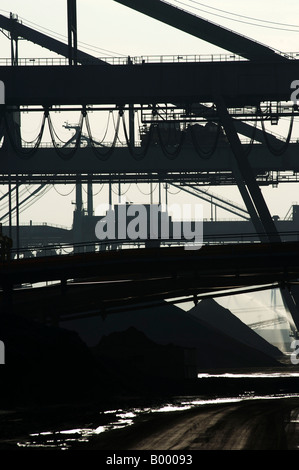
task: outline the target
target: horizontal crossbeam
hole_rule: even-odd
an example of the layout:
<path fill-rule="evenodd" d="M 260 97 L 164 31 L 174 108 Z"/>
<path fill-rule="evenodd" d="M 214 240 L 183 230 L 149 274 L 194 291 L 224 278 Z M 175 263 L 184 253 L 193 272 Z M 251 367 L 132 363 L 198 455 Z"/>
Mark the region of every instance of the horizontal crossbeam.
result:
<path fill-rule="evenodd" d="M 299 60 L 292 60 L 282 64 L 274 62 L 267 63 L 235 62 L 125 65 L 114 66 L 90 65 L 74 67 L 62 66 L 48 66 L 0 67 L 0 79 L 5 83 L 6 104 L 10 106 L 29 105 L 41 105 L 45 106 L 62 105 L 114 104 L 120 106 L 128 104 L 179 103 L 185 104 L 202 103 L 214 103 L 215 94 L 222 96 L 227 107 L 255 106 L 264 101 L 290 101 L 292 92 L 291 87 L 292 82 L 299 77 Z"/>

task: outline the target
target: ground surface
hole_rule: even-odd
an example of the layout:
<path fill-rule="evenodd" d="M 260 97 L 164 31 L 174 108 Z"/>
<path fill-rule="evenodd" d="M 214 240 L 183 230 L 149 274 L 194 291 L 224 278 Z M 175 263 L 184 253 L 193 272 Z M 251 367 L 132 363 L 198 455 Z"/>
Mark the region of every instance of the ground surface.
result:
<path fill-rule="evenodd" d="M 299 438 L 296 426 L 296 418 L 299 412 L 299 402 L 295 400 L 264 400 L 226 405 L 209 406 L 199 410 L 192 410 L 183 413 L 179 412 L 171 415 L 158 417 L 146 423 L 139 423 L 124 430 L 113 431 L 92 440 L 86 448 L 92 449 L 115 450 L 294 450 L 299 448 Z"/>

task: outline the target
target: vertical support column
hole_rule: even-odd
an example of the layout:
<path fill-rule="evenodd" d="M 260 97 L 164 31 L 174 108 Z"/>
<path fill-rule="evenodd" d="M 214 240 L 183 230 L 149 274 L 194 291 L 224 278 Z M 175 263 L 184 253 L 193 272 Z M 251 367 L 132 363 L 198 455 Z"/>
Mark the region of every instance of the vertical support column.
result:
<path fill-rule="evenodd" d="M 19 110 L 19 106 L 12 106 L 10 110 L 6 117 L 10 128 L 10 132 L 14 141 L 16 145 L 20 147 L 22 146 L 21 137 L 21 115 Z M 11 45 L 11 66 L 18 66 L 18 49 L 19 37 L 15 30 L 15 25 L 18 21 L 18 16 L 11 13 L 10 12 L 11 31 L 10 35 Z M 6 145 L 5 140 L 4 143 Z"/>
<path fill-rule="evenodd" d="M 17 178 L 16 183 L 16 243 L 17 255 L 17 259 L 19 259 L 20 240 L 19 237 L 19 182 Z"/>
<path fill-rule="evenodd" d="M 93 214 L 93 192 L 92 181 L 89 181 L 87 187 L 87 212 L 88 216 L 92 216 Z"/>
<path fill-rule="evenodd" d="M 165 186 L 165 199 L 166 209 L 168 206 L 168 184 L 166 181 Z"/>
<path fill-rule="evenodd" d="M 11 65 L 13 66 L 18 65 L 18 37 L 13 37 L 11 34 Z"/>
<path fill-rule="evenodd" d="M 15 33 L 14 28 L 15 23 L 19 20 L 17 16 L 10 13 L 10 19 L 12 24 L 10 36 L 11 44 L 11 65 L 14 66 L 18 65 L 18 42 L 19 38 L 17 34 Z"/>
<path fill-rule="evenodd" d="M 134 104 L 129 104 L 129 139 L 131 147 L 134 148 L 135 144 L 135 119 Z M 129 55 L 127 62 L 128 65 L 132 65 L 133 64 L 132 60 Z"/>
<path fill-rule="evenodd" d="M 88 241 L 88 247 L 87 245 L 86 250 L 90 252 L 94 252 L 95 250 L 95 243 L 93 243 L 94 226 L 93 215 L 93 193 L 92 178 L 91 175 L 87 185 L 87 215 L 88 217 L 84 219 L 85 221 L 83 229 L 86 231 L 87 229 L 87 237 L 85 236 L 87 243 Z"/>
<path fill-rule="evenodd" d="M 129 138 L 131 147 L 134 148 L 135 146 L 135 115 L 134 106 L 135 105 L 131 104 L 129 106 Z"/>
<path fill-rule="evenodd" d="M 82 243 L 82 221 L 83 211 L 82 188 L 82 183 L 80 178 L 77 179 L 76 188 L 76 197 L 74 214 L 73 221 L 73 239 L 75 244 L 79 244 Z M 75 246 L 73 251 L 77 253 L 82 251 L 81 247 Z"/>
<path fill-rule="evenodd" d="M 68 29 L 68 37 L 69 59 L 69 65 L 77 65 L 77 17 L 76 4 L 76 0 L 67 0 L 67 7 Z"/>
<path fill-rule="evenodd" d="M 244 154 L 243 149 L 232 119 L 222 98 L 219 98 L 216 103 L 218 112 L 226 134 L 231 146 L 234 157 L 233 171 L 237 182 L 248 211 L 252 218 L 252 220 L 258 233 L 262 230 L 263 234 L 272 242 L 280 242 L 281 240 L 260 189 L 256 181 L 246 156 Z"/>
<path fill-rule="evenodd" d="M 118 187 L 118 202 L 120 205 L 121 201 L 121 183 L 119 180 Z"/>
<path fill-rule="evenodd" d="M 11 180 L 11 176 L 9 176 L 8 194 L 9 198 L 9 236 L 12 240 L 12 191 Z"/>
<path fill-rule="evenodd" d="M 109 205 L 111 209 L 112 206 L 112 183 L 110 179 L 109 184 Z"/>
<path fill-rule="evenodd" d="M 150 203 L 152 206 L 153 202 L 153 183 L 151 178 L 150 185 Z"/>
<path fill-rule="evenodd" d="M 82 184 L 79 178 L 76 184 L 76 211 L 81 213 L 82 211 L 83 204 L 82 195 Z"/>
<path fill-rule="evenodd" d="M 219 115 L 225 130 L 226 135 L 230 143 L 234 157 L 233 162 L 233 171 L 238 185 L 249 213 L 253 218 L 253 222 L 257 231 L 262 227 L 264 236 L 260 239 L 263 240 L 265 236 L 269 242 L 281 242 L 280 237 L 262 194 L 253 174 L 252 169 L 243 151 L 241 143 L 231 117 L 221 96 L 216 103 Z M 290 327 L 293 331 L 294 335 L 298 337 L 299 327 L 299 318 L 297 306 L 293 298 L 287 289 L 281 288 L 281 295 L 285 305 L 291 315 Z"/>

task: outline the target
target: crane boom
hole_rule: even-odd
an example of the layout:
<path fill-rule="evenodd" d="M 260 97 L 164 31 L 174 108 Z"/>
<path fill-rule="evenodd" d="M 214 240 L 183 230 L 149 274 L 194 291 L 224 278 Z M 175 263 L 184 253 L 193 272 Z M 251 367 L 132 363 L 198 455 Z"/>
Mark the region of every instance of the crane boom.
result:
<path fill-rule="evenodd" d="M 69 52 L 68 45 L 43 33 L 39 32 L 30 27 L 26 26 L 19 22 L 0 14 L 0 28 L 10 32 L 16 36 L 21 37 L 38 45 L 54 52 L 67 58 L 69 57 Z M 104 65 L 108 65 L 107 62 L 101 60 L 89 54 L 79 50 L 77 52 L 77 58 L 78 62 L 82 64 L 95 63 L 103 64 Z"/>
<path fill-rule="evenodd" d="M 205 19 L 178 8 L 162 0 L 113 0 L 118 3 L 131 8 L 153 18 L 203 40 L 250 60 L 273 60 L 284 61 L 289 59 L 278 53 L 269 47 L 244 36 L 221 26 Z"/>

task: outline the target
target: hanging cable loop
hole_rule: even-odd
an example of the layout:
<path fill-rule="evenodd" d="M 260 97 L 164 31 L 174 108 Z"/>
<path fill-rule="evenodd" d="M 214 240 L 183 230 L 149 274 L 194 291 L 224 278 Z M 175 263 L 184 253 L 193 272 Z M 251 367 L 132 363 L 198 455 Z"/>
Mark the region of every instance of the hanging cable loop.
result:
<path fill-rule="evenodd" d="M 105 161 L 109 159 L 109 158 L 112 154 L 115 148 L 117 139 L 118 139 L 119 130 L 120 122 L 120 112 L 118 115 L 117 123 L 115 129 L 115 133 L 113 141 L 111 147 L 110 147 L 104 152 L 100 151 L 93 138 L 89 121 L 88 112 L 85 117 L 85 121 L 91 147 L 95 154 L 100 160 Z M 107 127 L 105 135 L 106 135 L 108 127 Z M 109 116 L 109 121 L 110 119 L 110 114 Z"/>
<path fill-rule="evenodd" d="M 123 129 L 126 141 L 127 146 L 130 153 L 133 158 L 138 161 L 142 160 L 146 155 L 148 151 L 150 145 L 152 141 L 153 128 L 150 125 L 149 133 L 147 137 L 147 138 L 144 149 L 140 152 L 137 152 L 131 142 L 129 138 L 125 121 L 125 118 L 123 114 L 122 115 Z"/>
<path fill-rule="evenodd" d="M 93 191 L 93 197 L 98 195 L 102 190 L 104 186 L 104 183 L 101 183 L 101 185 L 100 189 L 96 192 Z M 82 186 L 83 190 L 87 195 L 88 193 L 88 191 L 83 187 L 85 186 Z"/>
<path fill-rule="evenodd" d="M 181 151 L 183 145 L 185 141 L 186 135 L 185 131 L 180 131 L 180 141 L 179 143 L 175 145 L 175 150 L 172 152 L 169 151 L 163 140 L 163 138 L 161 134 L 161 130 L 158 122 L 155 127 L 157 131 L 159 142 L 162 150 L 164 154 L 168 159 L 173 160 L 177 158 Z"/>
<path fill-rule="evenodd" d="M 245 156 L 249 156 L 253 147 L 253 142 L 254 144 L 256 134 L 257 126 L 257 120 L 256 118 L 254 124 L 253 128 L 253 132 L 251 137 L 250 142 L 246 148 L 245 147 L 244 154 Z"/>
<path fill-rule="evenodd" d="M 62 193 L 57 189 L 57 185 L 55 184 L 54 184 L 52 185 L 54 189 L 57 193 L 58 194 L 61 196 L 66 197 L 70 195 L 74 190 L 76 186 L 75 184 L 70 191 L 67 192 L 69 193 Z"/>
<path fill-rule="evenodd" d="M 195 130 L 194 126 L 189 126 L 192 142 L 194 147 L 198 155 L 203 159 L 207 160 L 211 158 L 215 151 L 217 147 L 220 135 L 221 129 L 221 125 L 219 120 L 217 124 L 217 129 L 215 139 L 211 148 L 207 151 L 205 150 L 201 147 L 199 145 L 197 136 L 195 134 Z"/>
<path fill-rule="evenodd" d="M 128 188 L 124 191 L 119 192 L 119 187 L 119 185 L 117 190 L 115 190 L 113 188 L 113 184 L 111 185 L 111 189 L 113 193 L 117 195 L 124 196 L 129 190 L 131 186 L 131 184 L 130 182 Z"/>
<path fill-rule="evenodd" d="M 79 127 L 79 130 L 76 137 L 75 145 L 71 149 L 66 152 L 61 149 L 64 148 L 56 144 L 55 137 L 55 131 L 50 114 L 49 112 L 47 117 L 50 134 L 53 146 L 56 152 L 59 156 L 61 158 L 64 160 L 69 160 L 73 157 L 80 146 L 84 116 L 83 112 L 81 111 L 78 127 Z M 65 148 L 67 148 L 67 142 L 64 147 Z"/>
<path fill-rule="evenodd" d="M 105 131 L 102 139 L 99 143 L 101 146 L 103 143 L 103 141 L 104 143 L 108 132 L 108 131 L 110 123 L 111 111 L 110 111 L 108 115 L 107 123 Z"/>
<path fill-rule="evenodd" d="M 141 190 L 139 186 L 138 187 L 138 183 L 136 183 L 136 185 L 141 194 L 145 195 L 146 196 L 152 195 L 155 191 L 158 185 L 158 183 L 156 183 L 155 187 L 151 189 L 149 189 L 151 190 L 147 193 Z"/>
<path fill-rule="evenodd" d="M 291 139 L 293 129 L 294 119 L 294 114 L 292 114 L 290 122 L 288 134 L 286 140 L 282 145 L 280 149 L 276 148 L 275 148 L 270 144 L 269 139 L 267 132 L 265 128 L 265 119 L 260 107 L 259 106 L 258 111 L 258 112 L 261 117 L 261 121 L 262 129 L 266 144 L 269 150 L 273 155 L 277 156 L 281 156 L 284 154 L 288 147 Z"/>
<path fill-rule="evenodd" d="M 41 128 L 37 137 L 31 142 L 35 142 L 34 146 L 26 150 L 20 145 L 17 145 L 16 140 L 13 135 L 11 127 L 11 123 L 9 123 L 7 117 L 7 112 L 4 115 L 4 123 L 7 136 L 12 147 L 19 157 L 23 159 L 28 159 L 32 157 L 36 152 L 39 148 L 44 133 L 46 118 L 46 114 L 44 113 L 41 125 Z M 21 135 L 20 138 L 22 140 Z"/>

